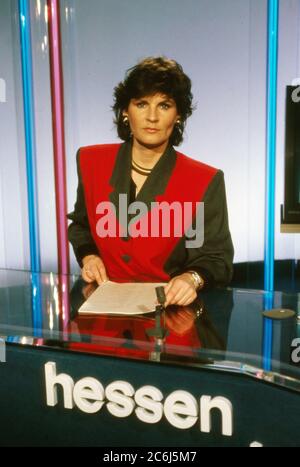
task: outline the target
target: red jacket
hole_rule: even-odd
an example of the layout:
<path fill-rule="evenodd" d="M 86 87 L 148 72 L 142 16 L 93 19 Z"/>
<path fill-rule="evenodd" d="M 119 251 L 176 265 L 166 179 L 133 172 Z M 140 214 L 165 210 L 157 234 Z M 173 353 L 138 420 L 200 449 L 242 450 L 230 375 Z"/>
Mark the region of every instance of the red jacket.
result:
<path fill-rule="evenodd" d="M 116 281 L 167 281 L 173 276 L 188 270 L 196 270 L 215 283 L 226 284 L 231 279 L 233 250 L 228 224 L 225 190 L 222 172 L 214 168 L 194 160 L 169 147 L 155 166 L 139 193 L 135 201 L 140 201 L 149 207 L 147 214 L 132 222 L 131 229 L 138 229 L 143 225 L 151 225 L 151 218 L 154 208 L 151 203 L 156 202 L 179 203 L 186 217 L 179 217 L 184 222 L 178 238 L 173 231 L 179 220 L 176 216 L 172 219 L 170 231 L 165 237 L 159 232 L 159 237 L 135 237 L 133 231 L 129 229 L 129 236 L 123 238 L 118 234 L 127 230 L 129 224 L 121 217 L 118 207 L 120 194 L 127 195 L 128 203 L 130 199 L 131 165 L 131 143 L 124 144 L 100 145 L 81 148 L 78 154 L 78 168 L 79 184 L 74 212 L 68 216 L 73 222 L 69 228 L 69 237 L 74 247 L 75 254 L 79 262 L 87 254 L 98 252 L 104 262 L 109 278 Z M 204 201 L 204 244 L 200 247 L 187 249 L 186 232 L 195 220 L 197 202 Z M 103 202 L 116 207 L 116 212 L 111 211 L 110 221 L 112 226 L 116 226 L 116 237 L 108 236 L 101 238 L 107 226 L 103 221 L 108 219 L 107 212 L 103 210 Z M 191 203 L 192 211 L 188 214 L 184 207 L 184 203 Z"/>

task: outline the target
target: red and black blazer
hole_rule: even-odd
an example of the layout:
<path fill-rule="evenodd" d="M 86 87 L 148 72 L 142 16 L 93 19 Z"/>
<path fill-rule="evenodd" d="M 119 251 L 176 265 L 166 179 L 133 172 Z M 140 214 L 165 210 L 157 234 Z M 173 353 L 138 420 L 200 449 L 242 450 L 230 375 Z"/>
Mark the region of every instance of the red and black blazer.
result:
<path fill-rule="evenodd" d="M 232 275 L 233 247 L 229 230 L 224 179 L 222 171 L 194 160 L 168 147 L 157 163 L 138 194 L 135 200 L 145 203 L 148 208 L 148 213 L 135 222 L 132 215 L 126 219 L 119 209 L 120 195 L 128 195 L 124 199 L 132 202 L 131 157 L 131 142 L 121 144 L 101 145 L 82 147 L 77 154 L 78 182 L 77 198 L 73 212 L 67 216 L 72 222 L 69 227 L 69 239 L 73 246 L 78 263 L 82 266 L 82 258 L 89 254 L 98 254 L 104 262 L 109 278 L 115 281 L 168 281 L 170 278 L 189 270 L 196 270 L 203 276 L 208 285 L 227 285 Z M 185 218 L 185 223 L 180 237 L 171 229 L 167 236 L 138 236 L 128 229 L 128 222 L 137 232 L 141 222 L 151 223 L 151 212 L 155 203 L 192 203 L 194 208 L 189 217 Z M 195 222 L 196 202 L 204 202 L 204 241 L 201 247 L 187 248 L 186 231 Z M 115 205 L 114 221 L 117 228 L 114 236 L 102 236 L 101 229 L 104 213 L 98 206 Z"/>

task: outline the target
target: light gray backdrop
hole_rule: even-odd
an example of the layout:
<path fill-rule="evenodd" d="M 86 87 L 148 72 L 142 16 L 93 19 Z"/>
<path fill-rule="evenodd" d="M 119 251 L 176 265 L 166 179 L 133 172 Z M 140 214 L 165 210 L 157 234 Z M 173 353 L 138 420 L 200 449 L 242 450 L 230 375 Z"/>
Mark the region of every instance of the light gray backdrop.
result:
<path fill-rule="evenodd" d="M 222 169 L 225 173 L 231 230 L 235 247 L 235 262 L 262 260 L 264 251 L 265 140 L 266 128 L 266 80 L 267 0 L 259 0 L 126 0 L 61 0 L 64 78 L 65 82 L 67 175 L 69 211 L 73 209 L 77 183 L 75 156 L 77 148 L 83 145 L 117 141 L 111 109 L 113 87 L 123 78 L 125 70 L 145 56 L 162 54 L 176 59 L 191 78 L 197 109 L 187 125 L 185 141 L 178 149 L 192 157 Z M 5 79 L 7 86 L 7 101 L 0 106 L 0 267 L 29 268 L 29 259 L 24 140 L 20 63 L 19 36 L 16 12 L 17 0 L 0 0 L 0 77 Z M 39 205 L 42 266 L 44 271 L 57 270 L 52 136 L 50 99 L 46 0 L 32 0 L 32 35 L 34 56 L 35 100 L 39 189 Z M 285 86 L 300 75 L 300 0 L 280 0 L 280 15 L 276 201 L 276 258 L 300 258 L 299 235 L 280 234 L 279 207 L 283 200 L 284 134 L 284 113 Z M 72 253 L 72 271 L 78 270 Z"/>

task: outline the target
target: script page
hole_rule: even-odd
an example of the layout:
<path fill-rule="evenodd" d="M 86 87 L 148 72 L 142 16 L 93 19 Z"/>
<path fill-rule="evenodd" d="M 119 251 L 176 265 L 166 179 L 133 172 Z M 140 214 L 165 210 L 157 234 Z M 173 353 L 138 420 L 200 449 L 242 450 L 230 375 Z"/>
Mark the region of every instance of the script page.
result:
<path fill-rule="evenodd" d="M 155 288 L 159 286 L 165 286 L 167 283 L 119 283 L 108 281 L 98 286 L 98 287 L 83 304 L 79 310 L 79 314 L 107 314 L 130 315 L 149 313 L 155 311 L 157 300 Z"/>

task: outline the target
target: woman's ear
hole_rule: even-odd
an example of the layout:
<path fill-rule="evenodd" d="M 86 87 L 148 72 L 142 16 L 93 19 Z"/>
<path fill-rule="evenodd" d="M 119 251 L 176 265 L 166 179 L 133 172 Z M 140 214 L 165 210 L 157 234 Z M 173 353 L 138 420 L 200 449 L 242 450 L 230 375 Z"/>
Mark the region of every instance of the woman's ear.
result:
<path fill-rule="evenodd" d="M 126 125 L 124 126 L 129 127 L 129 122 L 128 113 L 126 111 L 122 111 L 122 119 L 123 125 Z"/>

